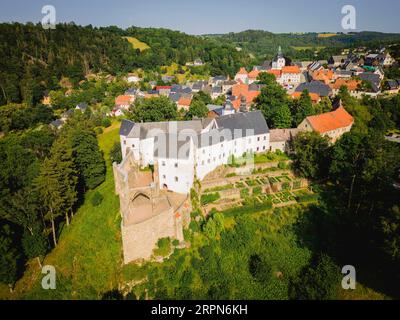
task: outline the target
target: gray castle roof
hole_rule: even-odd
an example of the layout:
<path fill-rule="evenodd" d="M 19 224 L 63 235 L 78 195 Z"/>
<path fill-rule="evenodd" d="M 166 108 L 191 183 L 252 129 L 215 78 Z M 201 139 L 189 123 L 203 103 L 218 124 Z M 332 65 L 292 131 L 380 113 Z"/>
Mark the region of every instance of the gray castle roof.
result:
<path fill-rule="evenodd" d="M 205 132 L 201 131 L 214 119 L 199 119 L 188 121 L 157 122 L 147 123 L 137 123 L 127 120 L 123 120 L 121 126 L 120 135 L 132 138 L 138 138 L 142 139 L 151 137 L 155 137 L 155 143 L 162 143 L 165 148 L 155 148 L 154 156 L 164 158 L 177 158 L 181 159 L 189 157 L 188 153 L 177 154 L 171 147 L 177 146 L 179 151 L 182 146 L 193 141 L 195 146 L 202 147 L 213 145 L 224 141 L 228 141 L 238 137 L 244 137 L 264 134 L 269 133 L 269 128 L 265 119 L 260 110 L 246 113 L 237 113 L 220 117 L 215 119 L 218 127 Z M 162 135 L 156 132 L 149 132 L 153 129 L 158 129 L 162 131 Z M 176 131 L 170 132 L 176 127 Z M 226 135 L 223 133 L 231 133 Z M 183 137 L 187 137 L 181 141 Z"/>

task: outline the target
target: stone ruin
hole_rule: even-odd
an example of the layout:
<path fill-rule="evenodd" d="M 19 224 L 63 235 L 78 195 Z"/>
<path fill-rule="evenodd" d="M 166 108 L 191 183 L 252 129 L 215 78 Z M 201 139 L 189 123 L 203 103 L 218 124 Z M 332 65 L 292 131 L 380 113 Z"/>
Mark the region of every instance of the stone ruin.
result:
<path fill-rule="evenodd" d="M 115 192 L 119 195 L 120 201 L 120 210 L 122 219 L 121 226 L 121 231 L 123 247 L 124 264 L 134 261 L 151 259 L 158 240 L 167 237 L 183 241 L 183 228 L 187 226 L 190 220 L 191 204 L 188 196 L 162 190 L 159 187 L 158 164 L 155 163 L 153 171 L 149 170 L 142 170 L 131 151 L 120 164 L 113 163 L 113 168 L 115 183 Z"/>

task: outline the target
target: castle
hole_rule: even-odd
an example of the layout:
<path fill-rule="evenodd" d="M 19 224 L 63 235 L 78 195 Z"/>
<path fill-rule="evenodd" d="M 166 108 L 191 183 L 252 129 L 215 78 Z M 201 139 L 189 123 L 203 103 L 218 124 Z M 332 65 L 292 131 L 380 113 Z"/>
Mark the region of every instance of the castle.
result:
<path fill-rule="evenodd" d="M 196 178 L 200 180 L 219 166 L 228 164 L 232 157 L 238 158 L 246 154 L 261 153 L 269 150 L 269 129 L 261 111 L 244 113 L 229 113 L 216 119 L 197 119 L 189 121 L 181 121 L 142 123 L 137 123 L 127 120 L 122 121 L 120 132 L 123 161 L 119 164 L 114 163 L 113 167 L 116 188 L 116 192 L 119 196 L 122 220 L 121 224 L 124 258 L 125 263 L 151 257 L 158 239 L 168 237 L 183 241 L 183 229 L 190 221 L 191 204 L 188 196 Z"/>

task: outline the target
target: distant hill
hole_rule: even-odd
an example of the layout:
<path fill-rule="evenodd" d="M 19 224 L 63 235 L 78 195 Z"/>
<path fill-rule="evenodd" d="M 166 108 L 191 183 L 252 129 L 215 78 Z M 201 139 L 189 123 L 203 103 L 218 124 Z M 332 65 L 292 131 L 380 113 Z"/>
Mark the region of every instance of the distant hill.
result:
<path fill-rule="evenodd" d="M 347 34 L 335 33 L 291 33 L 275 34 L 267 31 L 259 30 L 246 30 L 246 31 L 235 33 L 213 35 L 210 34 L 204 36 L 209 39 L 218 38 L 218 41 L 222 41 L 244 49 L 256 55 L 271 58 L 275 55 L 280 45 L 285 53 L 295 58 L 302 57 L 297 48 L 310 49 L 312 55 L 313 53 L 312 48 L 318 49 L 325 48 L 325 57 L 332 53 L 339 51 L 342 47 L 369 46 L 374 47 L 388 44 L 396 42 L 400 42 L 400 34 L 373 32 L 367 31 Z"/>

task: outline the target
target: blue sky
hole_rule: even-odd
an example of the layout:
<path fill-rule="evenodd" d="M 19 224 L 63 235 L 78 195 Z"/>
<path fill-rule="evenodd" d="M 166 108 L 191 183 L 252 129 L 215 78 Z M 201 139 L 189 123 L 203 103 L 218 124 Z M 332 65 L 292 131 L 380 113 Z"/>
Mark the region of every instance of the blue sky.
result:
<path fill-rule="evenodd" d="M 341 29 L 341 9 L 343 5 L 350 4 L 357 9 L 357 30 L 392 32 L 400 33 L 400 0 L 394 0 L 291 0 L 157 0 L 28 0 L 0 0 L 0 22 L 7 22 L 15 21 L 24 22 L 38 22 L 42 20 L 41 7 L 48 4 L 55 6 L 57 13 L 57 22 L 66 22 L 73 21 L 78 24 L 100 26 L 115 25 L 125 28 L 132 25 L 144 27 L 163 27 L 192 34 L 219 33 L 236 32 L 248 29 L 259 29 L 277 32 L 346 31 Z"/>

